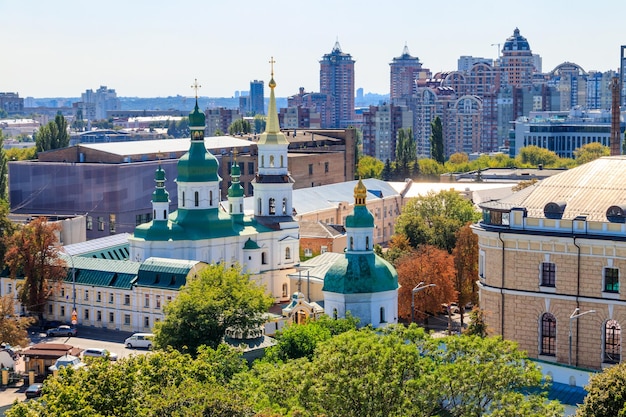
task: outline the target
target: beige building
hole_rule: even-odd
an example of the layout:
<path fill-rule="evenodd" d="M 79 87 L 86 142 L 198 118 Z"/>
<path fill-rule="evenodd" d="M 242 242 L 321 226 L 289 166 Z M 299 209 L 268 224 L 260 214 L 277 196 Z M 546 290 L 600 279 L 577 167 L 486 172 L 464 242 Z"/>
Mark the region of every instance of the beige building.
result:
<path fill-rule="evenodd" d="M 626 323 L 626 293 L 620 284 L 621 272 L 626 270 L 626 185 L 623 180 L 626 176 L 626 156 L 605 157 L 553 176 L 501 200 L 482 203 L 483 220 L 472 227 L 479 238 L 479 271 L 480 305 L 485 311 L 490 332 L 514 341 L 533 358 L 590 369 L 598 369 L 621 362 L 621 326 Z"/>

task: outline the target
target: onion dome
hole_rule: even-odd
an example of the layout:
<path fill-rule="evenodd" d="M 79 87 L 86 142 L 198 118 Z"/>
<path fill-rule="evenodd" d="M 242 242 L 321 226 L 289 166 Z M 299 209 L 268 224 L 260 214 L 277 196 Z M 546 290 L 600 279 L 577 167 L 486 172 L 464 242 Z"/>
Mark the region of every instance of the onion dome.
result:
<path fill-rule="evenodd" d="M 235 162 L 231 168 L 231 173 L 232 183 L 228 190 L 228 197 L 244 197 L 244 190 L 239 181 L 240 177 L 240 169 L 239 165 Z"/>
<path fill-rule="evenodd" d="M 196 97 L 196 104 L 194 110 L 189 116 L 189 123 L 192 137 L 189 151 L 179 159 L 177 166 L 178 172 L 177 182 L 213 182 L 222 180 L 218 174 L 219 165 L 217 159 L 205 148 L 204 141 L 205 117 L 203 112 L 199 111 L 198 102 Z"/>
<path fill-rule="evenodd" d="M 346 254 L 344 258 L 339 258 L 329 269 L 324 277 L 323 291 L 343 294 L 366 293 L 372 293 L 396 290 L 398 289 L 398 278 L 397 273 L 392 265 L 387 261 L 373 253 L 365 254 Z"/>
<path fill-rule="evenodd" d="M 503 52 L 508 51 L 530 51 L 530 47 L 528 42 L 526 38 L 520 35 L 520 32 L 518 28 L 516 28 L 513 35 L 506 40 L 503 47 Z"/>
<path fill-rule="evenodd" d="M 355 206 L 353 214 L 346 216 L 345 226 L 348 228 L 374 228 L 374 218 L 371 212 L 367 209 L 366 205 L 367 189 L 360 178 L 354 189 Z"/>
<path fill-rule="evenodd" d="M 156 186 L 154 191 L 152 195 L 152 202 L 162 202 L 169 203 L 169 194 L 165 188 L 165 182 L 166 178 L 165 176 L 165 172 L 160 165 L 159 165 L 155 173 L 155 180 Z"/>

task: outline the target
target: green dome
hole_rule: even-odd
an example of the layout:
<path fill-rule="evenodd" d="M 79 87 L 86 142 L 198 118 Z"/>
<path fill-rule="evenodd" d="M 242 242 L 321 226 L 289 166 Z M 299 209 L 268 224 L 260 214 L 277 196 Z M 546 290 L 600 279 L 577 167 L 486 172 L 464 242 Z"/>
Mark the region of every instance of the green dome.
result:
<path fill-rule="evenodd" d="M 166 178 L 165 173 L 160 164 L 155 173 L 155 180 L 156 186 L 153 192 L 152 196 L 152 202 L 169 202 L 169 194 L 165 188 L 165 182 Z"/>
<path fill-rule="evenodd" d="M 218 174 L 219 165 L 217 160 L 211 153 L 207 151 L 204 145 L 204 141 L 191 141 L 190 150 L 180 158 L 177 164 L 178 174 L 177 182 L 213 182 L 221 180 Z"/>
<path fill-rule="evenodd" d="M 199 108 L 197 100 L 193 112 L 189 114 L 189 128 L 198 127 L 204 128 L 205 126 L 205 114 L 199 110 Z"/>
<path fill-rule="evenodd" d="M 228 197 L 243 197 L 244 195 L 244 190 L 240 183 L 236 182 L 232 184 L 231 185 L 228 190 Z"/>
<path fill-rule="evenodd" d="M 250 238 L 248 238 L 248 239 L 245 243 L 243 249 L 245 250 L 249 250 L 260 249 L 260 248 L 257 243 Z"/>
<path fill-rule="evenodd" d="M 398 289 L 398 277 L 395 268 L 388 262 L 374 253 L 368 253 L 366 254 L 345 254 L 345 257 L 341 258 L 334 263 L 327 272 L 324 278 L 323 291 L 343 294 L 366 293 L 372 293 L 390 291 Z"/>
<path fill-rule="evenodd" d="M 345 226 L 348 228 L 374 228 L 374 218 L 370 211 L 368 210 L 366 206 L 360 206 L 358 205 L 354 207 L 353 214 L 347 216 L 345 222 Z"/>

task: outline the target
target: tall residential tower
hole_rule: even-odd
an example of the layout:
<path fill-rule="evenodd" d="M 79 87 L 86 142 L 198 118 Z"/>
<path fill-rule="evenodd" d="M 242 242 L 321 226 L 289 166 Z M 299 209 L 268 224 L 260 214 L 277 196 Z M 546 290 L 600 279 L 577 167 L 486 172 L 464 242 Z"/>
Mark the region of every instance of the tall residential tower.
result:
<path fill-rule="evenodd" d="M 350 54 L 343 53 L 337 40 L 330 54 L 325 54 L 320 62 L 320 93 L 325 94 L 331 98 L 332 104 L 328 110 L 330 113 L 330 126 L 322 126 L 330 128 L 345 128 L 353 124 L 355 117 L 355 94 L 354 61 Z"/>

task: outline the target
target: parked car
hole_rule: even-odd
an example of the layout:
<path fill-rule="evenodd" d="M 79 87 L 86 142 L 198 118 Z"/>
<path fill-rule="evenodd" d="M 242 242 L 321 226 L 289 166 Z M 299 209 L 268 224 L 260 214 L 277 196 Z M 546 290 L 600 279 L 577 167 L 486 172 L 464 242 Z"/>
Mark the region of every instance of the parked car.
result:
<path fill-rule="evenodd" d="M 83 358 L 88 357 L 103 358 L 107 358 L 112 361 L 116 361 L 118 357 L 119 356 L 115 353 L 111 352 L 106 349 L 100 348 L 88 348 L 83 351 Z"/>
<path fill-rule="evenodd" d="M 76 370 L 87 365 L 77 357 L 72 355 L 63 355 L 56 360 L 55 364 L 48 367 L 49 371 L 56 371 L 63 367 L 70 366 Z"/>
<path fill-rule="evenodd" d="M 43 325 L 42 326 L 43 330 L 46 331 L 50 329 L 56 328 L 62 325 L 63 325 L 63 323 L 59 321 L 55 320 L 50 320 L 52 321 L 44 321 Z"/>
<path fill-rule="evenodd" d="M 34 398 L 38 397 L 42 395 L 42 391 L 43 385 L 42 383 L 33 383 L 35 384 L 31 384 L 25 391 L 25 394 L 27 399 Z"/>
<path fill-rule="evenodd" d="M 448 315 L 448 313 L 454 314 L 458 314 L 461 312 L 457 303 L 451 303 L 449 304 L 442 304 L 442 312 L 444 315 Z"/>
<path fill-rule="evenodd" d="M 77 334 L 77 328 L 66 325 L 62 325 L 48 330 L 47 330 L 46 334 L 48 337 L 59 336 L 67 336 L 69 337 L 78 335 Z"/>
<path fill-rule="evenodd" d="M 151 333 L 136 333 L 131 336 L 124 341 L 126 347 L 131 349 L 139 347 L 140 348 L 144 348 L 151 349 L 153 344 L 152 338 L 155 336 Z"/>

